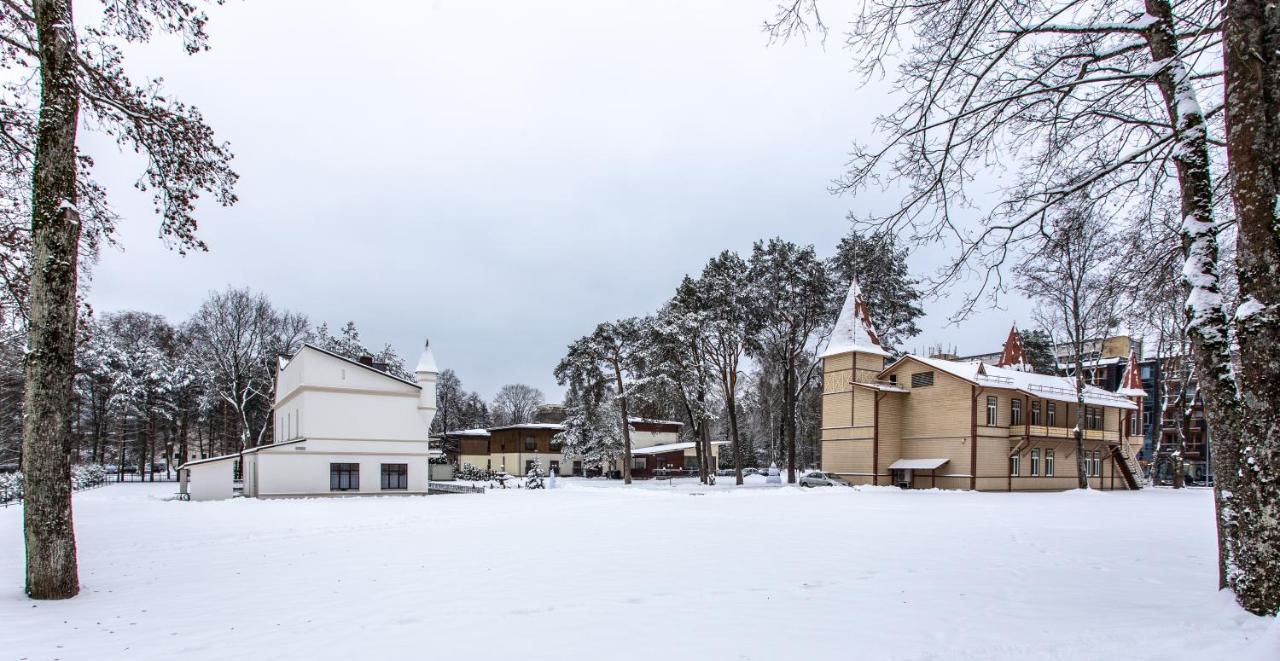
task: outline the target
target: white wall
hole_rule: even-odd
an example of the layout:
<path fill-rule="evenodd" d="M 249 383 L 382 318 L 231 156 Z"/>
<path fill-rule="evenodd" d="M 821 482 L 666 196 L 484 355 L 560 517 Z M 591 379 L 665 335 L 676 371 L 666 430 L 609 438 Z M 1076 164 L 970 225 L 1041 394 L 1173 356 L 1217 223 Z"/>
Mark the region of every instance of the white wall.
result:
<path fill-rule="evenodd" d="M 630 435 L 633 449 L 638 449 L 660 445 L 680 442 L 679 432 L 662 432 L 640 431 L 631 430 Z"/>
<path fill-rule="evenodd" d="M 188 466 L 189 475 L 188 490 L 191 500 L 201 501 L 227 499 L 234 497 L 234 467 L 235 457 L 221 460 L 201 463 Z"/>
<path fill-rule="evenodd" d="M 258 476 L 256 497 L 316 495 L 352 495 L 426 493 L 428 484 L 428 456 L 423 445 L 422 452 L 415 452 L 418 443 L 382 443 L 358 441 L 307 441 L 303 443 L 261 451 L 257 454 Z M 358 491 L 330 491 L 330 463 L 354 463 L 360 466 Z M 381 467 L 382 463 L 407 465 L 408 488 L 404 490 L 381 490 Z"/>
<path fill-rule="evenodd" d="M 415 440 L 427 444 L 429 431 L 419 410 L 420 388 L 310 348 L 304 348 L 278 375 L 275 412 L 275 441 L 280 442 L 300 438 L 323 438 L 385 440 Z"/>

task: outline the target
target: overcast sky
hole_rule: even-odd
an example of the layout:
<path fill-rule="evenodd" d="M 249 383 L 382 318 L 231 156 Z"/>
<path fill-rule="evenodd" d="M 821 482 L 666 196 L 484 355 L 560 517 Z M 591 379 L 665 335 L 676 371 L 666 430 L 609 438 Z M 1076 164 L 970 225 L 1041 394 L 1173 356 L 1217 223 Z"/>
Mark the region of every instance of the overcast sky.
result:
<path fill-rule="evenodd" d="M 391 344 L 412 364 L 428 336 L 441 366 L 455 369 L 466 387 L 489 397 L 504 383 L 526 382 L 560 398 L 551 372 L 568 344 L 604 320 L 653 312 L 681 279 L 722 249 L 748 251 L 753 240 L 773 236 L 815 245 L 825 257 L 847 231 L 849 209 L 885 209 L 892 201 L 878 194 L 834 198 L 827 182 L 840 175 L 851 140 L 871 140 L 870 119 L 893 103 L 885 85 L 860 87 L 846 51 L 813 43 L 770 46 L 760 28 L 775 0 L 591 1 L 452 0 L 377 3 L 234 1 L 210 11 L 211 52 L 188 57 L 171 40 L 128 51 L 132 76 L 163 75 L 172 95 L 196 106 L 236 154 L 240 202 L 227 210 L 205 203 L 198 211 L 209 252 L 180 257 L 160 243 L 149 197 L 131 189 L 142 164 L 90 135 L 84 138 L 123 218 L 120 250 L 107 250 L 97 267 L 88 298 L 98 312 L 140 308 L 184 321 L 211 290 L 231 285 L 265 291 L 276 304 L 337 326 L 354 319 L 367 345 Z M 1013 319 L 1027 319 L 1026 306 L 986 312 L 959 327 L 946 325 L 955 302 L 930 300 L 923 332 L 911 345 L 953 344 L 964 352 L 998 350 Z M 914 253 L 911 266 L 921 274 L 939 265 L 945 248 L 933 247 Z M 848 16 L 830 1 L 828 18 Z"/>

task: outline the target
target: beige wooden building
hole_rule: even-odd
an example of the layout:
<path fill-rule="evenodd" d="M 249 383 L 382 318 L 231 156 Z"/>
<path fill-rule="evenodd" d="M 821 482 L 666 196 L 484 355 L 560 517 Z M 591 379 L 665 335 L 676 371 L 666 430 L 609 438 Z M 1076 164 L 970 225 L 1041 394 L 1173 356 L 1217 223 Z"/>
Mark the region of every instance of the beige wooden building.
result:
<path fill-rule="evenodd" d="M 1033 373 L 1023 358 L 1017 332 L 1011 332 L 998 365 L 905 355 L 894 362 L 880 345 L 855 282 L 850 289 L 828 349 L 823 353 L 822 442 L 822 470 L 841 475 L 856 484 L 997 491 L 1063 490 L 1077 487 L 1077 466 L 1073 433 L 1079 407 L 1072 378 Z M 1139 470 L 1134 458 L 1143 443 L 1138 424 L 1142 396 L 1126 389 L 1116 394 L 1088 385 L 1085 390 L 1084 456 L 1089 485 L 1098 489 L 1136 489 Z"/>

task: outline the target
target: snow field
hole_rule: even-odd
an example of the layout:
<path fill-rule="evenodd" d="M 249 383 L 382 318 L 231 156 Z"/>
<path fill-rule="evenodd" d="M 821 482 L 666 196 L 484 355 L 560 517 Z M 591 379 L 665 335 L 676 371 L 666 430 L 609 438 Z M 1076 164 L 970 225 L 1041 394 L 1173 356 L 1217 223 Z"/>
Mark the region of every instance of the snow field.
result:
<path fill-rule="evenodd" d="M 0 572 L 9 588 L 0 598 L 0 657 L 19 659 L 320 659 L 506 657 L 545 659 L 790 659 L 804 657 L 922 659 L 1280 659 L 1280 632 L 1273 619 L 1250 616 L 1216 591 L 1211 493 L 1202 490 L 993 494 L 923 491 L 773 488 L 733 489 L 723 477 L 716 488 L 647 482 L 628 489 L 613 481 L 561 479 L 556 490 L 509 490 L 470 495 L 190 503 L 167 500 L 175 485 L 126 484 L 77 493 L 75 505 L 83 593 L 65 602 L 33 602 L 22 596 L 21 515 L 17 507 L 1 511 Z"/>

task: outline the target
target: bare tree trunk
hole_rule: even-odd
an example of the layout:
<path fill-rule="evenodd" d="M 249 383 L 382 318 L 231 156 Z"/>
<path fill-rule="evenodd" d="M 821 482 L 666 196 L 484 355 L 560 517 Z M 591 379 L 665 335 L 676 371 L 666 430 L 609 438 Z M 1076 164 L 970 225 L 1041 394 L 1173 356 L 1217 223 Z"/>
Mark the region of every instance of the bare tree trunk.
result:
<path fill-rule="evenodd" d="M 1243 608 L 1263 616 L 1280 612 L 1280 381 L 1275 373 L 1280 362 L 1280 11 L 1273 0 L 1233 0 L 1225 3 L 1224 38 L 1225 99 L 1227 111 L 1227 152 L 1232 181 L 1231 191 L 1238 224 L 1237 270 L 1242 308 L 1237 315 L 1235 337 L 1240 348 L 1239 390 L 1242 406 L 1235 417 L 1242 422 L 1236 430 L 1211 429 L 1220 510 L 1227 509 L 1234 517 L 1222 520 L 1224 532 L 1232 541 L 1228 581 Z M 1214 392 L 1203 389 L 1206 408 Z"/>
<path fill-rule="evenodd" d="M 26 593 L 34 599 L 70 598 L 79 592 L 76 550 L 72 517 L 69 452 L 75 350 L 77 265 L 80 224 L 76 210 L 76 140 L 79 100 L 74 78 L 73 61 L 76 40 L 70 0 L 34 0 L 33 6 L 39 47 L 41 93 L 33 177 L 32 226 L 33 249 L 29 301 L 29 328 L 25 378 L 22 468 L 25 482 L 24 529 L 26 553 Z"/>

